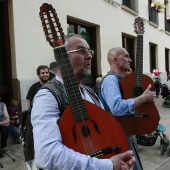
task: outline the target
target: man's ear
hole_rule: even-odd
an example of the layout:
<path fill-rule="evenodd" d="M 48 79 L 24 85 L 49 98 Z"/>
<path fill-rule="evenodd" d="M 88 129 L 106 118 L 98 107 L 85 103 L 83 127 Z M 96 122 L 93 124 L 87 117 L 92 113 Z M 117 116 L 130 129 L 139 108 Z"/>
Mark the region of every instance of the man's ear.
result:
<path fill-rule="evenodd" d="M 116 64 L 118 64 L 118 60 L 117 57 L 114 57 L 113 60 Z"/>

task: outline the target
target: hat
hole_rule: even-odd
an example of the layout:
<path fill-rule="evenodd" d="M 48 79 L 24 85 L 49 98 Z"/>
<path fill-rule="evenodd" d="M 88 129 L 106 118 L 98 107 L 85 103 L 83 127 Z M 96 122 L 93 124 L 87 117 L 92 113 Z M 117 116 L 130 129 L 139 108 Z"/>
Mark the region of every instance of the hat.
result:
<path fill-rule="evenodd" d="M 51 64 L 50 62 L 50 67 L 49 68 L 51 69 L 57 67 L 58 67 L 58 66 L 57 62 L 52 62 Z"/>

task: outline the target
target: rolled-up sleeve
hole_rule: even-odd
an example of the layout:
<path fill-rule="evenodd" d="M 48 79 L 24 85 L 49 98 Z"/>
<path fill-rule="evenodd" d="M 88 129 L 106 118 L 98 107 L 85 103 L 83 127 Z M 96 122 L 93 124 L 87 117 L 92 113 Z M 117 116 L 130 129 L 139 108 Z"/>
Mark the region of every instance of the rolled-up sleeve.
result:
<path fill-rule="evenodd" d="M 106 102 L 111 112 L 114 116 L 122 116 L 124 115 L 135 114 L 135 110 L 133 108 L 134 102 L 134 98 L 128 99 L 126 100 L 122 99 L 122 95 L 120 90 L 119 83 L 118 79 L 113 75 L 107 75 L 103 80 L 101 86 L 101 93 L 103 98 Z"/>
<path fill-rule="evenodd" d="M 113 165 L 111 159 L 103 159 L 91 158 L 90 156 L 86 155 L 76 152 L 69 148 L 63 145 L 61 137 L 60 130 L 57 123 L 60 117 L 59 115 L 60 113 L 56 100 L 50 91 L 46 89 L 41 89 L 34 98 L 33 106 L 31 114 L 31 120 L 33 127 L 34 146 L 35 154 L 35 161 L 37 165 L 45 170 L 59 170 L 57 169 L 64 170 L 88 170 L 86 169 L 93 170 L 113 170 Z"/>

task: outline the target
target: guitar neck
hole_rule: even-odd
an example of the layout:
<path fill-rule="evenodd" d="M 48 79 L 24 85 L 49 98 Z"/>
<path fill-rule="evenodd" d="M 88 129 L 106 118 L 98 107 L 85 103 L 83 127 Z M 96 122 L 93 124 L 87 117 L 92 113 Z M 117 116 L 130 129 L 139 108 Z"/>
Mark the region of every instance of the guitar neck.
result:
<path fill-rule="evenodd" d="M 88 114 L 87 113 L 86 108 L 81 95 L 80 92 L 77 81 L 72 68 L 67 52 L 65 46 L 62 46 L 54 48 L 54 52 L 55 58 L 60 67 L 62 78 L 64 82 L 65 87 L 71 107 L 75 122 L 79 122 L 88 118 Z"/>
<path fill-rule="evenodd" d="M 143 85 L 143 35 L 137 35 L 137 47 L 136 60 L 136 64 L 135 75 L 136 73 L 135 77 L 136 77 L 135 81 L 135 85 L 138 86 L 139 86 Z"/>

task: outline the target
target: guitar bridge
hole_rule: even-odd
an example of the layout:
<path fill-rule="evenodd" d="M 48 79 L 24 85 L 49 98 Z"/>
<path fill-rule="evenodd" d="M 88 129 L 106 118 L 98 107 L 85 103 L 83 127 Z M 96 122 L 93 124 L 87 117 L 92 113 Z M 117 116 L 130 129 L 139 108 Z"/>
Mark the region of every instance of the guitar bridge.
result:
<path fill-rule="evenodd" d="M 103 149 L 91 154 L 90 156 L 92 157 L 101 158 L 104 156 L 106 156 L 108 154 L 113 153 L 118 154 L 122 151 L 121 150 L 120 146 L 114 146 L 116 147 L 111 148 L 113 147 L 108 147 Z"/>

